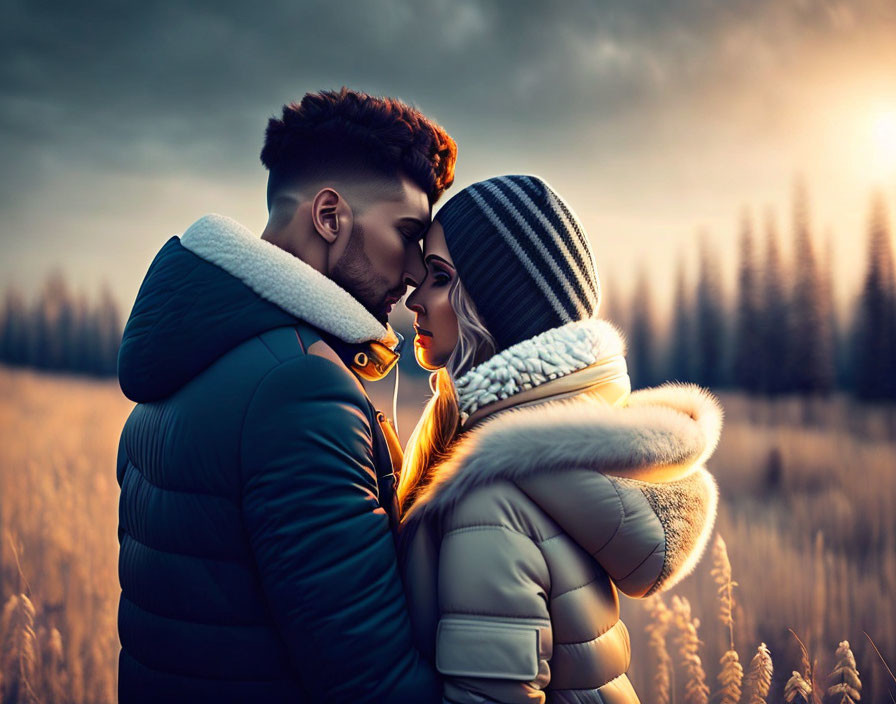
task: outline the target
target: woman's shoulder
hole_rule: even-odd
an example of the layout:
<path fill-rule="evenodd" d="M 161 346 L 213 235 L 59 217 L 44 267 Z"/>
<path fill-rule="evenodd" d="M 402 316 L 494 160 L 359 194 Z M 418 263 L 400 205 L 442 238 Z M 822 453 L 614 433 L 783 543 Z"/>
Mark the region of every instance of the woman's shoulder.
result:
<path fill-rule="evenodd" d="M 499 529 L 522 534 L 537 544 L 561 532 L 556 523 L 523 491 L 510 479 L 497 479 L 490 482 L 478 485 L 459 495 L 452 502 L 441 504 L 432 517 L 438 525 L 440 534 L 457 531 Z"/>

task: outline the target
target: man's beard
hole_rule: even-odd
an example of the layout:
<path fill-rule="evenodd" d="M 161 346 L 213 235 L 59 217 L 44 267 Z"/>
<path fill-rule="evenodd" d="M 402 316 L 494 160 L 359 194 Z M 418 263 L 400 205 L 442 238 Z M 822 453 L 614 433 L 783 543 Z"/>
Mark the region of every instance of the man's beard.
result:
<path fill-rule="evenodd" d="M 354 223 L 348 244 L 332 270 L 330 278 L 354 297 L 384 326 L 387 322 L 387 315 L 385 311 L 385 300 L 388 293 L 389 282 L 373 273 L 372 264 L 364 248 L 365 233 L 360 224 Z"/>

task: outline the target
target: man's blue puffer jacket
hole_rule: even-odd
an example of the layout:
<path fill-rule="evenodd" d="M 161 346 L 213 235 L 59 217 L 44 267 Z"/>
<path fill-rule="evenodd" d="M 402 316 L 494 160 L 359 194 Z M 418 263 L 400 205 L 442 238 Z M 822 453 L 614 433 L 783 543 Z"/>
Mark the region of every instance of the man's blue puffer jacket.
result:
<path fill-rule="evenodd" d="M 225 217 L 209 215 L 164 246 L 152 263 L 127 324 L 119 358 L 119 379 L 126 396 L 137 402 L 121 436 L 117 473 L 120 486 L 120 639 L 119 694 L 121 702 L 436 702 L 441 694 L 437 676 L 412 647 L 407 611 L 397 568 L 390 515 L 394 507 L 389 456 L 375 413 L 357 377 L 346 367 L 363 338 L 388 332 L 329 279 Z"/>

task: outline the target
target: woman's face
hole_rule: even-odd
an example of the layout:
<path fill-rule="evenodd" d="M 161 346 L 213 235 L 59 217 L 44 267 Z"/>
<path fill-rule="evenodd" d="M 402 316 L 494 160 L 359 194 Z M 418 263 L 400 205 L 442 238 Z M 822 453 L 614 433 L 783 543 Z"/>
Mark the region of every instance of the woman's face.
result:
<path fill-rule="evenodd" d="M 457 275 L 445 241 L 444 230 L 439 222 L 433 221 L 424 239 L 424 260 L 426 268 L 425 279 L 407 299 L 406 306 L 416 314 L 414 347 L 417 361 L 423 368 L 432 370 L 445 366 L 458 342 L 458 321 L 449 299 L 449 293 Z"/>

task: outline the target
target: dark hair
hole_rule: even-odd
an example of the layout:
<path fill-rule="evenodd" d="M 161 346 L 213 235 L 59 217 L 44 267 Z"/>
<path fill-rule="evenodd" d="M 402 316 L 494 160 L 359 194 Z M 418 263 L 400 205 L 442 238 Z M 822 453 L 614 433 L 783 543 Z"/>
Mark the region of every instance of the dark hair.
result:
<path fill-rule="evenodd" d="M 417 110 L 396 99 L 375 97 L 343 87 L 340 91 L 326 91 L 306 94 L 300 102 L 284 105 L 281 119 L 270 118 L 260 159 L 269 171 L 268 200 L 284 185 L 336 177 L 376 174 L 396 179 L 402 172 L 427 192 L 430 203 L 434 203 L 453 182 L 456 157 L 456 144 L 443 128 Z"/>

